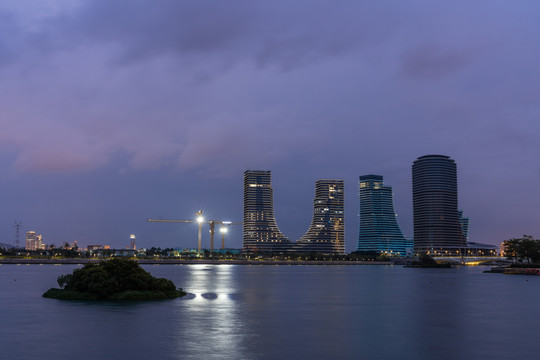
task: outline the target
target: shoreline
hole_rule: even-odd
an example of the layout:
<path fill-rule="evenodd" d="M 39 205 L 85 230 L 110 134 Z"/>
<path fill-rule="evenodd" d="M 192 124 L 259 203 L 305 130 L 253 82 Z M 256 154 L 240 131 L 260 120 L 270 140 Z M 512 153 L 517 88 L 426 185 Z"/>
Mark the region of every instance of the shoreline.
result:
<path fill-rule="evenodd" d="M 135 259 L 140 265 L 195 265 L 199 264 L 210 265 L 394 265 L 394 261 L 310 261 L 256 260 L 191 260 L 169 259 Z M 64 265 L 83 265 L 89 263 L 96 263 L 105 259 L 93 259 L 85 258 L 83 259 L 0 259 L 0 265 L 6 264 L 7 265 Z"/>

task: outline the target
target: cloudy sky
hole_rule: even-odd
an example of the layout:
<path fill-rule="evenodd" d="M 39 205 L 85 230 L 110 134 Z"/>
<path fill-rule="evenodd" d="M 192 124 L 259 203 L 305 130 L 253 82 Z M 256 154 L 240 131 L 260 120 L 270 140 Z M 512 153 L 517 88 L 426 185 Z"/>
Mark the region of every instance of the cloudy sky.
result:
<path fill-rule="evenodd" d="M 459 205 L 471 219 L 470 240 L 494 244 L 526 233 L 540 238 L 540 1 L 405 1 L 233 0 L 229 1 L 133 0 L 3 0 L 0 4 L 0 242 L 15 243 L 14 220 L 23 222 L 22 230 L 43 233 L 45 243 L 109 244 L 119 248 L 128 245 L 130 232 L 136 234 L 139 247 L 164 246 L 195 247 L 196 227 L 191 224 L 149 224 L 147 218 L 190 218 L 200 208 L 212 219 L 242 221 L 242 173 L 247 169 L 272 170 L 276 216 L 281 230 L 293 240 L 305 233 L 311 220 L 315 180 L 326 177 L 346 180 L 346 249 L 355 250 L 358 233 L 357 176 L 373 173 L 385 176 L 385 184 L 393 186 L 396 211 L 403 232 L 412 238 L 411 162 L 425 154 L 448 154 L 458 163 Z M 241 248 L 241 227 L 231 230 L 227 245 Z"/>

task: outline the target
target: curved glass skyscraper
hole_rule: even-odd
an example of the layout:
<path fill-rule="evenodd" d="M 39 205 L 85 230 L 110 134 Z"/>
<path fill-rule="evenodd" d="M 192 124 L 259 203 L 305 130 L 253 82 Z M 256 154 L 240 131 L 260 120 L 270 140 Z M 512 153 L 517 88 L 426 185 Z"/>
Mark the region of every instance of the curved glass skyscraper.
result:
<path fill-rule="evenodd" d="M 243 233 L 243 248 L 247 251 L 286 251 L 290 245 L 289 240 L 282 233 L 277 226 L 274 214 L 273 203 L 273 190 L 271 184 L 271 171 L 250 170 L 244 171 L 244 210 Z"/>
<path fill-rule="evenodd" d="M 404 237 L 398 225 L 393 205 L 393 195 L 391 186 L 383 186 L 383 176 L 377 175 L 367 175 L 359 177 L 360 217 L 360 222 L 358 244 L 357 251 L 374 251 L 396 256 L 402 256 L 406 255 L 406 249 L 407 241 Z"/>
<path fill-rule="evenodd" d="M 457 168 L 453 159 L 444 155 L 425 155 L 415 160 L 412 167 L 414 230 L 414 243 L 415 251 L 419 253 L 442 254 L 456 254 L 466 247 L 466 241 L 461 228 L 458 212 Z"/>
<path fill-rule="evenodd" d="M 271 183 L 271 171 L 247 170 L 244 174 L 244 211 L 243 234 L 243 250 L 248 251 L 273 252 L 309 252 L 343 254 L 345 250 L 344 243 L 344 180 L 317 180 L 316 185 L 316 193 L 314 203 L 314 213 L 311 225 L 306 234 L 298 242 L 292 242 L 282 234 L 277 225 L 274 214 L 273 203 L 273 191 Z"/>
<path fill-rule="evenodd" d="M 331 254 L 331 253 L 342 254 L 345 252 L 344 238 L 344 180 L 331 180 L 325 179 L 316 181 L 313 217 L 310 227 L 306 233 L 295 245 L 295 251 L 300 251 L 324 253 Z"/>

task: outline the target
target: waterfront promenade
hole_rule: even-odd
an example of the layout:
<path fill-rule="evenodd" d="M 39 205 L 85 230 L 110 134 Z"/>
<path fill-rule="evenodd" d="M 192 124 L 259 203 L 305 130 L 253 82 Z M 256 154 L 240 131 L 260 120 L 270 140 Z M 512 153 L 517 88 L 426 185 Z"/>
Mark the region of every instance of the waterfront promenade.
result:
<path fill-rule="evenodd" d="M 220 260 L 196 259 L 192 260 L 172 259 L 135 259 L 141 264 L 162 265 L 187 265 L 200 264 L 223 265 L 394 265 L 393 261 L 346 261 L 338 260 L 334 261 L 308 260 L 304 261 L 292 260 L 238 260 L 230 259 Z M 0 259 L 0 264 L 38 264 L 36 265 L 45 264 L 59 265 L 64 264 L 84 264 L 97 262 L 108 259 L 84 258 L 73 258 L 53 259 L 47 258 L 41 259 L 16 258 L 12 259 Z"/>

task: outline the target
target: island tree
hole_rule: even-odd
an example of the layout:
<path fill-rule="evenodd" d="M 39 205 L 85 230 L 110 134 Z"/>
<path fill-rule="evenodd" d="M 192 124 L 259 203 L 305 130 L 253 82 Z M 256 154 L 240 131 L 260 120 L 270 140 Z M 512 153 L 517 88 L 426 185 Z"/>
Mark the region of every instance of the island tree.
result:
<path fill-rule="evenodd" d="M 79 269 L 74 270 L 72 274 L 63 275 L 56 279 L 61 289 L 51 289 L 42 296 L 52 298 L 78 300 L 142 300 L 175 298 L 186 294 L 181 289 L 177 289 L 173 282 L 167 279 L 154 277 L 139 266 L 135 260 L 117 258 L 100 262 L 96 264 L 90 263 Z"/>

